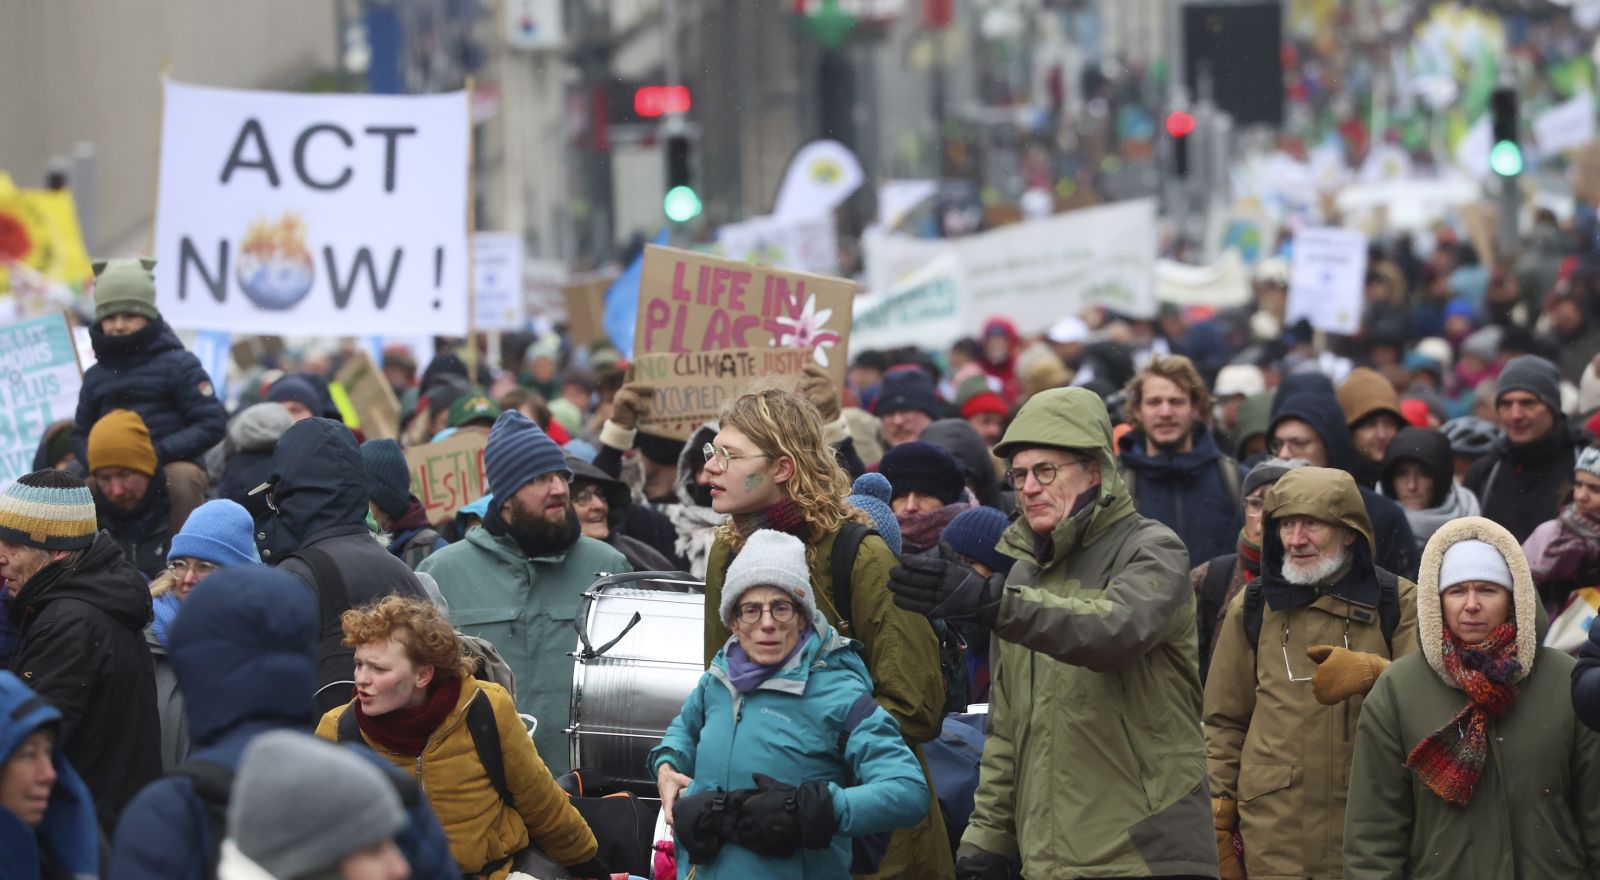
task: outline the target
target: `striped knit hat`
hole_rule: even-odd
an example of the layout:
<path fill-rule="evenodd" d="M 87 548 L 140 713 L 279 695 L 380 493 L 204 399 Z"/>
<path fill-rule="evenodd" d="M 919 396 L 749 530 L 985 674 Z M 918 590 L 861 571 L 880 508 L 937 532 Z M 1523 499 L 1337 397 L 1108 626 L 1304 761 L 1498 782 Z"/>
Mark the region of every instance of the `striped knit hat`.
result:
<path fill-rule="evenodd" d="M 518 411 L 512 409 L 499 416 L 489 434 L 484 453 L 484 464 L 490 491 L 497 496 L 508 499 L 525 485 L 545 474 L 557 472 L 569 481 L 573 477 L 561 448 L 529 418 Z"/>
<path fill-rule="evenodd" d="M 22 476 L 0 493 L 0 540 L 48 550 L 76 550 L 90 547 L 98 530 L 95 506 L 90 490 L 84 481 L 62 471 L 47 469 Z"/>

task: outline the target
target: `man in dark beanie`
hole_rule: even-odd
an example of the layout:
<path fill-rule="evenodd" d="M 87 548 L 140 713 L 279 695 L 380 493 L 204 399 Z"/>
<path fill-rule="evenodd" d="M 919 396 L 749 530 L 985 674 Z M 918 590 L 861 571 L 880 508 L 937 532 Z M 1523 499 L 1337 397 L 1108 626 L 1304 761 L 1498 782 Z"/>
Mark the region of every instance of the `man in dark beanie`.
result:
<path fill-rule="evenodd" d="M 434 529 L 420 500 L 411 493 L 411 473 L 403 452 L 397 442 L 391 439 L 373 439 L 361 445 L 361 454 L 366 471 L 369 490 L 369 508 L 374 520 L 389 537 L 388 550 L 413 570 L 432 553 L 448 545 L 447 541 Z"/>
<path fill-rule="evenodd" d="M 102 829 L 110 833 L 127 801 L 161 772 L 159 716 L 156 703 L 153 663 L 142 631 L 152 620 L 152 599 L 144 579 L 128 561 L 115 540 L 97 529 L 95 506 L 88 486 L 80 479 L 53 469 L 24 475 L 0 494 L 0 573 L 10 594 L 9 618 L 22 635 L 9 667 L 44 700 L 61 712 L 56 744 L 88 784 Z"/>
<path fill-rule="evenodd" d="M 566 727 L 570 726 L 573 618 L 582 596 L 600 571 L 615 573 L 633 570 L 621 553 L 606 543 L 584 536 L 569 493 L 573 474 L 560 447 L 522 412 L 510 411 L 498 417 L 483 452 L 489 487 L 494 497 L 480 529 L 470 530 L 464 539 L 428 557 L 417 570 L 436 579 L 462 632 L 493 642 L 517 679 L 517 711 L 539 718 L 534 741 L 551 772 L 558 776 L 570 769 Z"/>
<path fill-rule="evenodd" d="M 370 491 L 362 455 L 348 427 L 324 418 L 309 418 L 294 424 L 276 444 L 267 479 L 250 494 L 265 495 L 269 513 L 257 520 L 255 539 L 263 561 L 298 576 L 319 599 L 318 710 L 324 712 L 353 698 L 354 650 L 344 645 L 339 618 L 344 611 L 392 594 L 422 599 L 427 595 L 415 574 L 372 539 L 366 525 Z"/>
<path fill-rule="evenodd" d="M 884 446 L 888 448 L 919 439 L 923 431 L 936 420 L 944 416 L 946 408 L 939 399 L 932 379 L 921 368 L 907 367 L 893 370 L 884 377 L 880 387 L 880 392 L 873 406 L 873 413 L 881 420 Z"/>
<path fill-rule="evenodd" d="M 1525 540 L 1539 524 L 1556 517 L 1571 488 L 1577 454 L 1588 444 L 1590 438 L 1583 429 L 1568 422 L 1561 409 L 1558 368 L 1551 362 L 1535 355 L 1524 355 L 1509 360 L 1499 376 L 1495 404 L 1504 436 L 1469 469 L 1462 484 L 1478 496 L 1483 516 L 1505 527 L 1520 542 Z"/>
<path fill-rule="evenodd" d="M 922 553 L 936 547 L 945 528 L 958 514 L 971 506 L 963 501 L 965 491 L 965 477 L 961 467 L 950 453 L 939 447 L 920 441 L 911 441 L 891 448 L 879 462 L 879 471 L 892 485 L 891 506 L 901 530 L 903 554 Z"/>

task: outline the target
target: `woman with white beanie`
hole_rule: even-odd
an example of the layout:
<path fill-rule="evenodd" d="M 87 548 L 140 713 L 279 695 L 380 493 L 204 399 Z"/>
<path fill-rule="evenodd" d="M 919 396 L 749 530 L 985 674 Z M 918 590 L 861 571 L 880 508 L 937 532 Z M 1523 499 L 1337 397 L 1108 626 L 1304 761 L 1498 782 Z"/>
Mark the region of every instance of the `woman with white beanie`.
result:
<path fill-rule="evenodd" d="M 648 760 L 676 835 L 678 877 L 715 878 L 844 878 L 876 867 L 854 859 L 881 848 L 891 830 L 916 825 L 927 811 L 929 792 L 920 767 L 889 714 L 877 705 L 858 643 L 839 635 L 818 611 L 803 542 L 789 534 L 764 528 L 751 534 L 728 568 L 719 605 L 721 620 L 733 631 Z M 852 840 L 882 834 L 870 844 Z"/>
<path fill-rule="evenodd" d="M 1600 748 L 1600 737 L 1583 725 L 1574 709 L 1573 658 L 1557 650 L 1538 647 L 1544 623 L 1529 566 L 1511 532 L 1486 518 L 1464 517 L 1440 527 L 1424 549 L 1416 594 L 1420 651 L 1389 663 L 1364 701 L 1357 728 L 1344 831 L 1344 877 L 1348 880 L 1404 877 L 1417 879 L 1589 878 L 1600 868 Z"/>

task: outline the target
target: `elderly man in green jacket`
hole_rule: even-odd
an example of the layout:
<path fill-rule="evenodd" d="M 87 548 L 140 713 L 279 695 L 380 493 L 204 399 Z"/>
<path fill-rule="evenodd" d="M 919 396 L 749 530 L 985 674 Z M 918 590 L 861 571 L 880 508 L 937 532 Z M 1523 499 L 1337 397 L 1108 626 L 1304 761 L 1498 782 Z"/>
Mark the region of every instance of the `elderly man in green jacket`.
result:
<path fill-rule="evenodd" d="M 1008 475 L 1023 515 L 1003 533 L 998 550 L 1019 560 L 1005 579 L 981 577 L 962 567 L 908 559 L 890 576 L 897 603 L 936 617 L 970 619 L 994 629 L 989 727 L 974 811 L 958 852 L 957 878 L 1003 880 L 1016 858 L 1029 878 L 1218 876 L 1205 774 L 1194 604 L 1185 547 L 1169 528 L 1137 514 L 1116 469 L 1109 418 L 1100 397 L 1081 388 L 1047 390 L 1028 400 L 994 451 L 1010 461 Z"/>
<path fill-rule="evenodd" d="M 501 414 L 491 430 L 484 453 L 486 475 L 496 503 L 490 505 L 481 528 L 470 530 L 464 540 L 439 550 L 422 562 L 417 571 L 433 576 L 449 603 L 451 623 L 465 634 L 485 639 L 495 646 L 515 675 L 517 710 L 539 720 L 534 740 L 542 760 L 557 777 L 570 769 L 570 754 L 564 729 L 570 726 L 575 616 L 582 596 L 600 572 L 619 573 L 633 570 L 621 553 L 605 543 L 582 535 L 569 492 L 572 474 L 560 447 L 523 414 L 513 411 Z"/>

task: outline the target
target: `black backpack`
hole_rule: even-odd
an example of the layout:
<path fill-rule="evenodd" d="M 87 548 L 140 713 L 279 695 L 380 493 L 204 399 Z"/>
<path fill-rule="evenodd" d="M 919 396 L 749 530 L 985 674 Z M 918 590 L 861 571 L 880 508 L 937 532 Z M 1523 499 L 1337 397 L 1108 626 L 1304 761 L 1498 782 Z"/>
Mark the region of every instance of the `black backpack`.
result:
<path fill-rule="evenodd" d="M 938 638 L 940 668 L 945 684 L 946 696 L 943 714 L 966 712 L 969 693 L 965 657 L 967 646 L 955 627 L 942 619 L 929 619 Z M 878 534 L 875 530 L 856 522 L 846 522 L 842 526 L 834 545 L 830 560 L 830 573 L 832 581 L 834 603 L 839 614 L 842 626 L 848 626 L 853 598 L 853 571 L 861 543 L 867 536 Z"/>
<path fill-rule="evenodd" d="M 1399 625 L 1400 615 L 1398 580 L 1397 576 L 1378 566 L 1374 566 L 1374 572 L 1380 587 L 1380 594 L 1378 610 L 1380 627 L 1391 658 L 1394 654 L 1393 637 Z M 1246 585 L 1243 612 L 1243 627 L 1248 642 L 1254 650 L 1258 645 L 1264 614 L 1265 602 L 1261 579 L 1257 578 Z"/>

